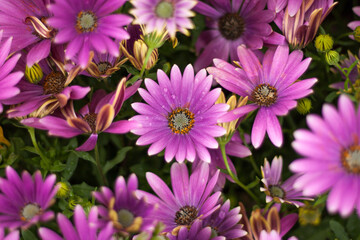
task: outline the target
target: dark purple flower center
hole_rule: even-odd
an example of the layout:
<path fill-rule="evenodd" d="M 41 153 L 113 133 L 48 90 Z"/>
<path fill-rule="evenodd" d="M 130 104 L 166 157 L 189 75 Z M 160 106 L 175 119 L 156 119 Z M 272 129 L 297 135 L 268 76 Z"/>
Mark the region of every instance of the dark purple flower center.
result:
<path fill-rule="evenodd" d="M 66 80 L 65 76 L 60 72 L 58 71 L 53 71 L 45 77 L 43 85 L 43 89 L 45 94 L 56 94 L 60 93 L 64 89 Z"/>
<path fill-rule="evenodd" d="M 268 187 L 270 188 L 269 189 L 271 197 L 276 198 L 274 197 L 281 198 L 285 198 L 286 196 L 286 192 L 278 185 L 272 185 Z"/>
<path fill-rule="evenodd" d="M 30 203 L 23 207 L 22 209 L 20 215 L 21 213 L 21 218 L 23 221 L 27 221 L 31 220 L 34 216 L 40 214 L 42 210 L 41 209 L 38 205 L 33 203 Z"/>
<path fill-rule="evenodd" d="M 112 66 L 109 62 L 105 61 L 106 62 L 99 62 L 97 65 L 97 66 L 99 70 L 100 74 L 105 74 L 107 70 L 111 68 Z"/>
<path fill-rule="evenodd" d="M 186 205 L 176 212 L 175 217 L 175 222 L 179 225 L 191 225 L 193 221 L 197 218 L 198 214 L 198 211 L 196 207 Z"/>
<path fill-rule="evenodd" d="M 236 13 L 227 13 L 219 19 L 218 23 L 218 27 L 221 34 L 225 39 L 231 40 L 235 40 L 239 38 L 243 33 L 245 29 L 245 23 L 243 18 Z"/>
<path fill-rule="evenodd" d="M 253 100 L 260 106 L 269 106 L 275 103 L 277 99 L 277 89 L 268 84 L 260 84 L 253 90 L 252 95 Z"/>
<path fill-rule="evenodd" d="M 80 11 L 77 17 L 76 26 L 77 31 L 80 33 L 86 32 L 90 32 L 94 31 L 97 27 L 98 25 L 97 16 L 91 11 Z"/>
<path fill-rule="evenodd" d="M 94 131 L 95 133 L 96 128 L 96 124 L 97 114 L 95 113 L 89 113 L 85 115 L 83 119 L 88 123 L 93 133 Z"/>
<path fill-rule="evenodd" d="M 178 134 L 186 134 L 191 130 L 194 125 L 195 120 L 194 119 L 194 114 L 191 112 L 186 108 L 177 108 L 171 112 L 168 116 L 168 125 L 173 133 Z"/>
<path fill-rule="evenodd" d="M 347 149 L 342 150 L 341 159 L 342 164 L 347 171 L 351 173 L 359 174 L 360 172 L 360 145 L 354 145 Z"/>
<path fill-rule="evenodd" d="M 172 2 L 168 0 L 162 0 L 156 5 L 155 9 L 155 13 L 157 17 L 162 18 L 169 18 L 173 16 L 174 11 L 174 7 Z"/>

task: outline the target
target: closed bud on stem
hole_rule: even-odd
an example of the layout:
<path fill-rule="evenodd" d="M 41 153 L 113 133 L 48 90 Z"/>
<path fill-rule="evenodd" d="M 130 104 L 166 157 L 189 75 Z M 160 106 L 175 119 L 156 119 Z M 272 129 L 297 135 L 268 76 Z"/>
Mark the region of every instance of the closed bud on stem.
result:
<path fill-rule="evenodd" d="M 297 110 L 300 114 L 304 115 L 310 112 L 311 108 L 312 108 L 312 104 L 310 99 L 306 98 L 304 98 L 299 100 L 298 99 L 296 110 L 297 108 Z"/>
<path fill-rule="evenodd" d="M 326 62 L 330 65 L 334 65 L 338 64 L 338 63 L 340 59 L 339 53 L 333 50 L 329 50 L 331 51 L 326 52 L 325 56 Z"/>
<path fill-rule="evenodd" d="M 70 193 L 70 188 L 68 184 L 64 182 L 60 182 L 57 184 L 61 186 L 59 188 L 56 195 L 59 198 L 63 198 L 61 199 L 69 197 Z"/>
<path fill-rule="evenodd" d="M 327 34 L 320 34 L 315 40 L 315 46 L 318 51 L 322 52 L 326 52 L 332 49 L 334 41 L 333 40 L 331 36 Z"/>
<path fill-rule="evenodd" d="M 40 81 L 41 81 L 43 77 L 43 73 L 41 67 L 40 68 L 39 64 L 36 63 L 30 67 L 26 66 L 25 72 L 25 76 L 27 80 L 31 83 L 36 84 Z"/>
<path fill-rule="evenodd" d="M 354 39 L 358 42 L 360 42 L 360 26 L 357 26 L 354 31 L 353 33 Z"/>

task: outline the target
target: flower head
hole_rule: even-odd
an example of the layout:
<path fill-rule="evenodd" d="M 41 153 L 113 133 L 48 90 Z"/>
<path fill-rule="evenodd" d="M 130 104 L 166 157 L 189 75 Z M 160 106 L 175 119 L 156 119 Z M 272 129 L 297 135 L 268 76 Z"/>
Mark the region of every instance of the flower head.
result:
<path fill-rule="evenodd" d="M 13 52 L 26 49 L 27 52 L 26 61 L 27 66 L 29 67 L 43 59 L 49 56 L 51 45 L 51 40 L 56 32 L 45 22 L 51 16 L 50 12 L 46 9 L 46 5 L 51 1 L 47 0 L 24 0 L 22 1 L 1 1 L 2 7 L 0 10 L 0 25 L 4 32 L 4 37 L 13 37 L 13 44 L 11 50 Z"/>
<path fill-rule="evenodd" d="M 119 46 L 114 39 L 119 41 L 130 38 L 128 34 L 122 27 L 132 22 L 132 17 L 121 14 L 111 14 L 124 4 L 126 0 L 110 0 L 106 1 L 96 0 L 79 0 L 75 2 L 72 0 L 56 0 L 54 4 L 49 4 L 48 9 L 55 15 L 47 20 L 47 23 L 58 30 L 53 42 L 59 44 L 63 44 L 67 43 L 66 54 L 66 59 L 73 59 L 76 55 L 80 65 L 85 68 L 89 58 L 91 50 L 101 53 L 109 53 L 115 57 L 119 57 Z"/>
<path fill-rule="evenodd" d="M 189 17 L 195 16 L 191 9 L 197 4 L 197 0 L 132 0 L 130 2 L 133 4 L 134 8 L 130 10 L 130 13 L 134 15 L 135 19 L 134 23 L 146 25 L 146 32 L 149 33 L 155 31 L 161 31 L 165 28 L 168 32 L 171 38 L 175 38 L 176 31 L 179 31 L 186 35 L 190 35 L 188 29 L 192 29 L 194 26 Z"/>
<path fill-rule="evenodd" d="M 130 119 L 139 123 L 139 127 L 132 130 L 133 133 L 141 136 L 137 141 L 137 145 L 151 145 L 148 151 L 149 155 L 157 154 L 165 148 L 165 159 L 168 163 L 175 157 L 178 162 L 182 162 L 186 159 L 193 162 L 196 156 L 205 161 L 210 162 L 210 155 L 207 148 L 217 149 L 219 143 L 214 139 L 225 134 L 226 130 L 216 124 L 219 118 L 226 113 L 229 106 L 226 104 L 214 104 L 221 92 L 219 88 L 210 91 L 212 81 L 212 77 L 207 75 L 205 70 L 201 70 L 194 77 L 194 71 L 192 66 L 188 65 L 182 75 L 178 67 L 174 65 L 171 70 L 170 79 L 162 70 L 158 70 L 157 77 L 159 84 L 150 79 L 145 79 L 145 84 L 148 90 L 143 89 L 139 89 L 139 93 L 147 103 L 133 103 L 132 106 L 134 110 L 141 114 Z"/>
<path fill-rule="evenodd" d="M 172 232 L 174 236 L 182 226 L 191 226 L 197 218 L 205 219 L 221 206 L 217 203 L 222 192 L 217 192 L 211 195 L 212 192 L 218 178 L 219 172 L 209 179 L 209 165 L 203 161 L 201 167 L 196 169 L 189 178 L 188 170 L 185 164 L 174 163 L 171 168 L 171 178 L 173 193 L 171 191 L 165 183 L 155 174 L 148 172 L 146 175 L 148 182 L 158 197 L 140 190 L 137 191 L 137 197 L 146 197 L 151 204 L 158 204 L 158 209 L 153 216 L 156 219 L 163 222 L 166 226 L 164 232 Z"/>
<path fill-rule="evenodd" d="M 287 114 L 289 110 L 296 107 L 297 103 L 295 100 L 302 98 L 312 93 L 311 87 L 318 81 L 314 78 L 299 81 L 298 79 L 306 70 L 312 60 L 308 58 L 302 61 L 303 53 L 299 50 L 289 53 L 289 46 L 279 46 L 275 49 L 269 49 L 265 54 L 261 63 L 253 52 L 242 45 L 237 50 L 239 61 L 241 68 L 237 68 L 230 64 L 220 59 L 214 59 L 214 63 L 215 67 L 208 67 L 209 73 L 213 75 L 215 79 L 221 86 L 230 91 L 244 97 L 248 96 L 249 100 L 254 103 L 241 107 L 229 112 L 227 116 L 232 115 L 235 119 L 254 109 L 259 109 L 252 130 L 251 137 L 251 141 L 255 148 L 259 147 L 263 141 L 266 131 L 274 145 L 278 147 L 282 145 L 283 139 L 281 127 L 276 116 L 282 116 Z"/>
<path fill-rule="evenodd" d="M 145 231 L 153 226 L 154 220 L 149 217 L 155 209 L 155 206 L 146 202 L 145 198 L 138 199 L 134 194 L 138 187 L 138 181 L 136 175 L 132 174 L 129 178 L 127 184 L 122 176 L 117 178 L 114 189 L 115 193 L 113 193 L 108 187 L 102 187 L 100 192 L 94 192 L 93 194 L 96 200 L 98 201 L 103 205 L 98 206 L 99 212 L 101 216 L 106 223 L 111 221 L 115 231 L 119 232 L 123 235 L 126 236 L 132 233 L 137 233 L 141 231 Z"/>
<path fill-rule="evenodd" d="M 85 133 L 90 135 L 88 139 L 84 144 L 77 148 L 78 151 L 88 151 L 93 150 L 97 142 L 98 133 L 103 132 L 122 134 L 128 132 L 137 125 L 135 122 L 131 122 L 127 120 L 122 120 L 115 122 L 112 122 L 120 110 L 124 101 L 135 93 L 140 84 L 140 80 L 125 90 L 125 86 L 126 78 L 123 78 L 118 85 L 116 91 L 108 94 L 101 90 L 94 93 L 91 102 L 80 110 L 80 114 L 76 114 L 72 101 L 71 103 L 61 110 L 63 117 L 51 116 L 47 116 L 41 119 L 35 118 L 30 118 L 22 120 L 23 124 L 44 130 L 48 130 L 50 135 L 58 136 L 66 138 L 70 138 Z"/>
<path fill-rule="evenodd" d="M 298 207 L 304 205 L 303 203 L 298 201 L 299 199 L 304 200 L 313 200 L 310 198 L 303 197 L 301 191 L 296 190 L 293 188 L 293 184 L 299 176 L 294 175 L 282 183 L 281 180 L 281 176 L 282 168 L 283 164 L 282 157 L 275 157 L 272 162 L 271 167 L 269 163 L 266 158 L 264 164 L 265 165 L 261 169 L 263 177 L 261 181 L 265 184 L 264 188 L 259 188 L 266 193 L 266 202 L 274 201 L 278 203 L 285 203 L 292 204 Z"/>
<path fill-rule="evenodd" d="M 111 223 L 102 228 L 98 234 L 99 227 L 98 220 L 98 211 L 97 207 L 92 207 L 88 215 L 86 215 L 83 209 L 80 205 L 76 205 L 74 212 L 74 226 L 67 217 L 60 213 L 57 216 L 57 222 L 60 229 L 62 233 L 63 237 L 59 236 L 58 234 L 51 230 L 47 228 L 43 227 L 39 228 L 38 232 L 42 240 L 59 240 L 66 239 L 81 240 L 85 239 L 100 240 L 107 240 L 112 239 L 113 231 Z"/>
<path fill-rule="evenodd" d="M 16 173 L 14 169 L 9 166 L 6 169 L 6 178 L 0 178 L 0 227 L 7 227 L 12 229 L 20 227 L 26 228 L 41 221 L 48 221 L 54 217 L 54 213 L 47 210 L 53 202 L 53 199 L 57 192 L 58 186 L 53 187 L 56 180 L 56 175 L 50 175 L 44 181 L 39 170 L 32 177 L 28 172 L 24 171 L 21 177 Z"/>
<path fill-rule="evenodd" d="M 334 213 L 339 212 L 342 217 L 348 217 L 356 207 L 358 215 L 360 215 L 360 192 L 358 192 L 360 168 L 360 144 L 359 146 L 360 129 L 359 108 L 356 112 L 354 105 L 346 95 L 341 95 L 338 102 L 338 110 L 331 105 L 325 104 L 322 109 L 323 118 L 312 114 L 307 116 L 307 123 L 311 130 L 300 129 L 294 132 L 295 140 L 292 145 L 295 150 L 304 157 L 292 162 L 289 167 L 294 172 L 301 175 L 294 183 L 295 188 L 302 191 L 305 196 L 321 194 L 327 191 L 330 191 L 327 201 L 327 208 L 330 213 Z"/>
<path fill-rule="evenodd" d="M 230 57 L 232 61 L 237 59 L 236 52 L 237 47 L 242 44 L 246 45 L 249 49 L 262 49 L 265 38 L 272 38 L 272 29 L 270 25 L 276 14 L 269 10 L 265 10 L 266 1 L 261 0 L 249 1 L 240 0 L 234 1 L 227 0 L 220 2 L 212 0 L 205 2 L 199 1 L 194 10 L 207 17 L 207 25 L 210 29 L 201 33 L 196 44 L 196 49 L 199 55 L 195 63 L 196 70 L 209 66 L 214 58 L 218 58 L 227 61 Z M 277 44 L 281 44 L 280 40 Z"/>

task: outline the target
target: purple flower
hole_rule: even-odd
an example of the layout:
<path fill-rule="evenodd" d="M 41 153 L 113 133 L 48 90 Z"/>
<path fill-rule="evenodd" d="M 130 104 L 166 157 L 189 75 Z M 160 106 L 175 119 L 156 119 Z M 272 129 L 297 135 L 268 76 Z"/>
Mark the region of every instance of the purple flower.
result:
<path fill-rule="evenodd" d="M 133 103 L 132 108 L 142 115 L 135 115 L 131 120 L 138 122 L 140 126 L 132 130 L 133 133 L 141 136 L 137 141 L 137 145 L 151 145 L 148 151 L 149 155 L 157 154 L 165 148 L 165 159 L 168 163 L 175 157 L 178 162 L 182 162 L 186 159 L 193 162 L 196 156 L 205 161 L 210 162 L 210 155 L 207 148 L 218 149 L 218 142 L 214 139 L 226 133 L 225 129 L 216 125 L 218 118 L 225 114 L 229 106 L 226 104 L 214 104 L 221 92 L 220 88 L 210 91 L 212 81 L 212 77 L 207 75 L 204 69 L 200 71 L 194 76 L 194 71 L 191 65 L 187 66 L 182 77 L 179 67 L 174 65 L 171 70 L 170 79 L 162 70 L 158 70 L 157 75 L 159 85 L 150 79 L 145 79 L 145 84 L 148 90 L 143 89 L 139 89 L 139 93 L 147 103 Z"/>
<path fill-rule="evenodd" d="M 241 96 L 248 96 L 253 103 L 236 109 L 230 112 L 236 118 L 251 110 L 259 109 L 252 128 L 251 141 L 254 147 L 257 148 L 262 144 L 266 131 L 273 145 L 280 147 L 283 142 L 282 129 L 276 116 L 282 116 L 287 114 L 290 109 L 294 108 L 297 104 L 296 100 L 304 97 L 312 93 L 311 88 L 318 79 L 314 78 L 298 81 L 299 77 L 304 73 L 310 64 L 311 58 L 307 58 L 302 62 L 303 54 L 299 49 L 290 53 L 288 46 L 279 46 L 275 49 L 269 49 L 265 54 L 261 63 L 253 52 L 242 45 L 238 47 L 239 69 L 230 64 L 220 59 L 214 59 L 215 67 L 209 67 L 208 71 L 222 87 Z"/>
<path fill-rule="evenodd" d="M 70 138 L 85 133 L 90 134 L 90 136 L 86 142 L 76 149 L 79 151 L 89 151 L 93 149 L 97 143 L 98 133 L 103 132 L 122 134 L 128 132 L 137 125 L 136 122 L 131 122 L 127 120 L 122 120 L 115 122 L 112 122 L 120 110 L 124 101 L 135 93 L 141 82 L 141 80 L 125 90 L 125 86 L 126 78 L 123 78 L 119 83 L 115 92 L 106 95 L 103 90 L 98 90 L 94 94 L 91 102 L 80 110 L 80 115 L 76 115 L 72 101 L 71 103 L 61 110 L 64 118 L 53 116 L 47 116 L 41 119 L 35 118 L 30 118 L 20 121 L 25 125 L 49 131 L 49 135 L 58 136 L 66 138 Z"/>
<path fill-rule="evenodd" d="M 32 65 L 49 56 L 51 45 L 51 39 L 54 34 L 53 29 L 46 24 L 46 19 L 51 15 L 45 6 L 50 3 L 50 0 L 30 0 L 14 1 L 0 0 L 1 7 L 0 12 L 0 25 L 4 32 L 4 37 L 13 37 L 13 43 L 11 52 L 23 50 L 23 49 L 27 48 L 28 51 L 26 59 L 27 66 L 31 67 Z"/>
<path fill-rule="evenodd" d="M 339 66 L 340 64 L 341 68 L 349 68 L 353 63 L 359 59 L 360 51 L 357 56 L 348 51 L 348 58 L 341 60 Z M 356 80 L 357 80 L 360 74 L 358 69 L 357 66 L 354 66 L 351 71 L 349 75 L 349 80 L 354 84 Z M 340 82 L 339 82 L 331 84 L 330 87 L 338 89 L 343 89 L 344 87 L 344 81 Z M 340 72 L 341 75 L 343 79 L 346 79 L 344 74 L 337 68 L 338 69 L 330 69 L 335 72 Z"/>
<path fill-rule="evenodd" d="M 327 208 L 330 213 L 334 213 L 339 212 L 342 217 L 348 217 L 356 207 L 358 215 L 360 215 L 360 194 L 359 190 L 360 158 L 360 147 L 359 143 L 360 131 L 360 127 L 359 108 L 356 113 L 355 106 L 345 94 L 339 97 L 338 110 L 331 105 L 325 104 L 322 109 L 323 118 L 316 115 L 307 115 L 307 123 L 311 130 L 300 129 L 294 133 L 295 139 L 292 146 L 303 158 L 296 160 L 290 164 L 290 169 L 294 172 L 301 175 L 294 183 L 294 187 L 303 191 L 303 194 L 309 196 L 323 193 L 330 190 L 327 200 Z"/>
<path fill-rule="evenodd" d="M 57 108 L 65 106 L 70 99 L 82 99 L 90 91 L 90 87 L 82 87 L 77 85 L 69 86 L 69 85 L 73 80 L 81 69 L 80 66 L 74 66 L 71 70 L 67 71 L 64 69 L 65 65 L 62 62 L 50 60 L 51 64 L 44 60 L 39 63 L 40 68 L 43 73 L 43 78 L 37 83 L 31 83 L 24 78 L 19 82 L 18 86 L 20 89 L 20 94 L 8 100 L 7 103 L 12 104 L 20 104 L 8 110 L 8 117 L 22 117 L 31 114 L 32 117 L 42 117 L 53 113 Z M 18 67 L 21 69 L 25 69 L 24 62 L 19 62 Z M 55 65 L 56 67 L 50 66 Z"/>
<path fill-rule="evenodd" d="M 186 240 L 190 239 L 213 240 L 225 240 L 226 238 L 222 236 L 214 237 L 212 237 L 212 231 L 210 227 L 203 227 L 203 225 L 202 220 L 198 219 L 196 219 L 190 228 L 187 226 L 183 226 L 179 228 L 177 233 L 174 235 L 170 233 L 167 233 L 167 237 L 171 240 Z"/>
<path fill-rule="evenodd" d="M 47 19 L 47 23 L 58 30 L 58 32 L 54 39 L 54 43 L 59 44 L 64 43 L 68 43 L 65 54 L 67 59 L 72 59 L 78 54 L 79 63 L 84 69 L 90 56 L 90 51 L 94 50 L 100 53 L 107 52 L 116 57 L 119 57 L 119 47 L 113 39 L 120 40 L 128 39 L 129 35 L 122 27 L 128 24 L 132 21 L 132 17 L 121 14 L 111 14 L 124 4 L 127 0 L 110 0 L 106 1 L 100 0 L 80 0 L 76 1 L 70 0 L 56 0 L 54 4 L 49 5 L 48 9 L 53 13 L 53 17 Z"/>
<path fill-rule="evenodd" d="M 58 234 L 51 230 L 47 228 L 43 227 L 39 228 L 38 232 L 42 240 L 82 240 L 86 239 L 93 240 L 107 240 L 112 239 L 113 231 L 111 222 L 103 228 L 97 234 L 98 226 L 98 212 L 97 207 L 92 207 L 87 217 L 83 209 L 80 205 L 76 205 L 74 212 L 74 219 L 75 227 L 64 215 L 60 213 L 57 216 L 57 222 L 60 229 L 62 233 L 63 237 L 59 236 Z"/>
<path fill-rule="evenodd" d="M 210 226 L 215 233 L 216 231 L 216 236 L 221 236 L 226 238 L 224 239 L 237 239 L 246 235 L 248 233 L 242 229 L 242 224 L 240 224 L 240 220 L 242 216 L 240 213 L 240 208 L 239 206 L 230 210 L 230 200 L 228 200 L 211 215 L 204 220 L 204 226 Z"/>
<path fill-rule="evenodd" d="M 207 3 L 199 1 L 194 10 L 208 17 L 207 21 L 207 25 L 210 29 L 201 33 L 196 44 L 196 49 L 198 53 L 202 52 L 194 64 L 196 70 L 209 66 L 214 58 L 218 58 L 227 61 L 230 57 L 232 61 L 237 59 L 236 50 L 239 45 L 244 44 L 249 48 L 254 49 L 260 49 L 263 47 L 264 39 L 270 37 L 273 31 L 270 25 L 276 14 L 269 10 L 264 10 L 266 4 L 266 0 L 255 0 L 251 1 L 237 0 L 226 0 L 222 1 L 210 0 Z"/>
<path fill-rule="evenodd" d="M 46 211 L 49 206 L 53 203 L 53 199 L 58 189 L 58 186 L 53 187 L 57 177 L 54 174 L 49 176 L 43 181 L 40 171 L 36 172 L 33 177 L 26 171 L 23 172 L 21 178 L 14 169 L 9 166 L 6 169 L 6 178 L 0 178 L 0 227 L 7 227 L 11 229 L 17 228 L 19 227 L 26 228 L 41 221 L 42 222 L 48 221 L 54 217 L 54 213 L 51 211 Z"/>
<path fill-rule="evenodd" d="M 209 179 L 209 167 L 207 163 L 203 162 L 201 167 L 196 169 L 189 178 L 188 170 L 185 164 L 174 163 L 171 168 L 171 178 L 173 193 L 171 191 L 165 183 L 155 174 L 148 172 L 146 175 L 148 182 L 153 190 L 159 197 L 140 190 L 136 193 L 138 197 L 146 197 L 150 204 L 158 204 L 158 209 L 153 217 L 158 220 L 163 222 L 166 226 L 164 230 L 166 232 L 176 233 L 182 226 L 191 226 L 196 218 L 204 219 L 212 214 L 219 207 L 218 200 L 222 192 L 217 192 L 211 195 L 212 192 L 218 178 L 219 172 Z"/>
<path fill-rule="evenodd" d="M 175 38 L 176 31 L 179 31 L 186 35 L 190 34 L 188 30 L 194 28 L 193 22 L 188 18 L 194 16 L 194 13 L 190 10 L 197 4 L 197 0 L 130 0 L 131 4 L 135 7 L 129 11 L 136 17 L 134 21 L 135 24 L 141 24 L 146 25 L 146 29 L 147 33 L 155 31 L 161 31 L 165 28 L 168 32 L 171 38 Z"/>
<path fill-rule="evenodd" d="M 5 232 L 3 228 L 0 228 L 0 240 L 18 240 L 20 239 L 19 235 L 19 231 L 18 230 L 10 232 L 10 233 L 5 236 Z"/>
<path fill-rule="evenodd" d="M 115 193 L 113 193 L 108 187 L 102 187 L 100 192 L 94 192 L 93 194 L 96 200 L 100 202 L 102 205 L 98 207 L 99 213 L 106 223 L 110 221 L 113 225 L 114 229 L 127 237 L 129 234 L 147 230 L 153 227 L 154 220 L 149 217 L 153 212 L 155 206 L 147 203 L 144 198 L 139 199 L 135 196 L 135 192 L 138 188 L 138 181 L 136 175 L 132 174 L 129 178 L 127 184 L 123 176 L 117 178 L 114 189 Z"/>
<path fill-rule="evenodd" d="M 302 196 L 302 192 L 293 188 L 293 184 L 299 176 L 295 175 L 286 180 L 284 183 L 281 183 L 281 175 L 283 163 L 282 156 L 274 158 L 270 167 L 270 165 L 266 158 L 264 164 L 265 165 L 261 169 L 263 177 L 261 181 L 265 184 L 264 188 L 260 188 L 261 191 L 265 192 L 266 196 L 266 203 L 273 201 L 278 203 L 282 203 L 286 202 L 286 203 L 295 205 L 297 207 L 305 205 L 301 202 L 296 200 L 312 200 L 311 198 L 307 198 Z"/>
<path fill-rule="evenodd" d="M 235 132 L 230 141 L 226 144 L 225 149 L 227 154 L 233 156 L 243 158 L 251 155 L 250 150 L 242 144 L 242 140 L 237 132 Z M 211 161 L 209 165 L 210 175 L 211 177 L 216 173 L 218 169 L 224 169 L 226 172 L 226 167 L 222 155 L 221 151 L 218 147 L 218 149 L 210 149 L 209 152 L 211 157 Z M 226 179 L 233 182 L 232 178 L 225 172 L 220 172 L 217 183 L 214 188 L 214 191 L 221 191 L 226 183 Z M 197 159 L 192 163 L 192 170 L 194 171 L 197 167 L 201 167 L 201 160 Z M 229 156 L 227 156 L 228 162 L 233 173 L 236 175 L 236 170 Z"/>
<path fill-rule="evenodd" d="M 360 26 L 360 20 L 356 20 L 358 21 L 353 21 L 348 24 L 347 26 L 353 30 L 357 29 L 355 28 L 359 26 Z M 353 7 L 353 11 L 356 15 L 360 17 L 360 6 L 355 6 L 357 7 Z M 350 38 L 354 39 L 354 36 L 350 35 Z"/>
<path fill-rule="evenodd" d="M 0 98 L 0 113 L 4 112 L 3 111 L 3 104 L 10 104 L 6 101 L 18 95 L 20 91 L 16 86 L 23 76 L 23 73 L 19 71 L 15 72 L 12 72 L 19 59 L 21 55 L 20 54 L 16 54 L 9 58 L 8 58 L 12 42 L 12 38 L 8 38 L 5 42 L 3 36 L 3 32 L 1 29 L 0 34 L 0 93 L 1 91 Z"/>

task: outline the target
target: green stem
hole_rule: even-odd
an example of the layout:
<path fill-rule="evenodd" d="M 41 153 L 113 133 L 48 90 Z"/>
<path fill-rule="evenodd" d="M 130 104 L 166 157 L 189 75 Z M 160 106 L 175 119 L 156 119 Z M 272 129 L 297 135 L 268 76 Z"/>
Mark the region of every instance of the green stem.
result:
<path fill-rule="evenodd" d="M 234 174 L 230 168 L 227 158 L 225 150 L 225 144 L 221 144 L 220 142 L 220 147 L 222 155 L 224 162 L 225 165 L 228 172 L 230 176 L 235 182 L 236 183 L 244 190 L 255 200 L 257 204 L 260 204 L 260 202 L 258 198 L 249 190 L 247 186 L 240 181 Z"/>
<path fill-rule="evenodd" d="M 49 167 L 51 164 L 50 160 L 43 154 L 37 143 L 36 137 L 35 134 L 35 129 L 30 127 L 27 128 L 31 138 L 32 143 L 38 154 L 41 158 L 43 162 L 45 165 L 45 166 Z"/>
<path fill-rule="evenodd" d="M 271 202 L 268 202 L 263 210 L 263 213 L 266 214 L 267 212 L 273 204 L 273 201 L 269 201 Z"/>
<path fill-rule="evenodd" d="M 140 79 L 142 79 L 143 75 L 149 59 L 154 49 L 149 47 L 146 55 L 145 60 L 142 67 L 140 74 Z"/>
<path fill-rule="evenodd" d="M 101 185 L 105 185 L 108 186 L 108 183 L 106 178 L 103 172 L 103 171 L 100 161 L 98 146 L 98 144 L 96 144 L 95 149 L 95 158 L 97 167 L 100 177 Z"/>
<path fill-rule="evenodd" d="M 261 176 L 261 173 L 257 165 L 256 164 L 255 160 L 253 156 L 254 155 L 251 155 L 249 156 L 250 162 L 253 168 L 258 176 Z M 244 133 L 241 128 L 240 132 L 240 136 L 244 145 L 249 149 L 249 145 L 247 143 L 245 139 Z"/>

